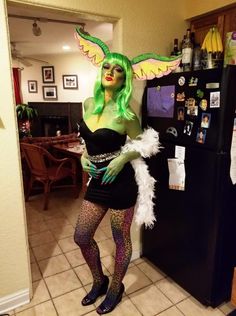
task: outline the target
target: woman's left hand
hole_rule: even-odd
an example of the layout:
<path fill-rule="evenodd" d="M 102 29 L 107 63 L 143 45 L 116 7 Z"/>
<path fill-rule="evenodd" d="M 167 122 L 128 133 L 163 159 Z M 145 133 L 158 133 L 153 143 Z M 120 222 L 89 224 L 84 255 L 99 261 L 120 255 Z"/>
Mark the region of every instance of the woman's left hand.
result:
<path fill-rule="evenodd" d="M 108 184 L 112 183 L 115 179 L 116 177 L 123 168 L 125 164 L 125 160 L 123 156 L 121 154 L 120 156 L 113 159 L 108 165 L 108 166 L 98 170 L 102 171 L 106 170 L 103 176 L 101 185 L 102 184 Z"/>

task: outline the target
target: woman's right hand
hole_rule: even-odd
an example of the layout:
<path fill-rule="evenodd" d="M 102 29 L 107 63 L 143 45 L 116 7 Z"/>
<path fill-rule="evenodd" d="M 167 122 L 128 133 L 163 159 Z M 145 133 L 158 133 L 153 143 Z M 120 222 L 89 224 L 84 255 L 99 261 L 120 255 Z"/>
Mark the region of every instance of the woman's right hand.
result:
<path fill-rule="evenodd" d="M 101 172 L 94 164 L 90 162 L 88 158 L 86 156 L 82 155 L 81 158 L 81 163 L 82 167 L 85 172 L 89 173 L 89 175 L 95 178 L 98 178 Z"/>

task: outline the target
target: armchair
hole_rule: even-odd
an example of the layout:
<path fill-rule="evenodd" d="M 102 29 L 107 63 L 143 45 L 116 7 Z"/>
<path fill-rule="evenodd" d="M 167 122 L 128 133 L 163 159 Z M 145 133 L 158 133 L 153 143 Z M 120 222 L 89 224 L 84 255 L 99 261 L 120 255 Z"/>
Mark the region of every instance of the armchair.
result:
<path fill-rule="evenodd" d="M 30 177 L 28 187 L 26 191 L 26 201 L 28 201 L 34 182 L 37 181 L 42 183 L 44 187 L 44 204 L 43 208 L 45 211 L 48 207 L 49 199 L 49 195 L 52 186 L 57 187 L 70 187 L 74 188 L 75 192 L 75 196 L 77 196 L 77 188 L 76 165 L 76 161 L 70 158 L 57 159 L 53 156 L 44 148 L 36 145 L 25 143 L 21 143 L 21 149 L 24 157 L 28 165 L 30 172 Z M 72 184 L 58 184 L 59 181 L 67 178 L 72 178 Z"/>

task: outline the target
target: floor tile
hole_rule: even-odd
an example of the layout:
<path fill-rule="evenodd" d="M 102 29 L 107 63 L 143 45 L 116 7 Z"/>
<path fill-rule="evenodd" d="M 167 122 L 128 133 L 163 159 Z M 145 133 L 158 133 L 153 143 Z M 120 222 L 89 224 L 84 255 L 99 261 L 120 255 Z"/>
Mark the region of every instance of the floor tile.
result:
<path fill-rule="evenodd" d="M 101 260 L 102 263 L 106 268 L 109 272 L 111 274 L 115 273 L 114 272 L 114 270 L 115 260 L 113 256 L 109 255 L 109 256 L 102 257 Z"/>
<path fill-rule="evenodd" d="M 65 255 L 72 267 L 75 267 L 85 263 L 85 260 L 82 254 L 80 249 L 78 247 L 78 249 L 65 253 Z"/>
<path fill-rule="evenodd" d="M 46 231 L 29 236 L 29 240 L 31 247 L 33 247 L 41 245 L 54 241 L 55 239 L 51 232 L 51 231 L 46 230 L 48 231 Z"/>
<path fill-rule="evenodd" d="M 43 219 L 46 221 L 48 221 L 52 219 L 64 219 L 62 218 L 66 219 L 66 218 L 63 212 L 59 211 L 58 208 L 58 207 L 53 208 L 53 203 L 51 203 L 50 208 L 46 211 L 43 212 Z"/>
<path fill-rule="evenodd" d="M 126 293 L 129 294 L 140 289 L 149 285 L 152 283 L 150 279 L 148 279 L 144 273 L 135 266 L 128 268 L 128 269 L 124 279 L 125 289 Z"/>
<path fill-rule="evenodd" d="M 55 238 L 55 239 L 59 240 L 64 238 L 66 237 L 73 236 L 74 234 L 75 229 L 74 228 L 71 224 L 66 224 L 68 225 L 65 225 L 61 227 L 56 227 L 50 228 L 50 230 L 54 236 Z"/>
<path fill-rule="evenodd" d="M 56 241 L 54 241 L 40 246 L 34 247 L 32 249 L 35 256 L 37 260 L 41 260 L 44 259 L 58 255 L 62 253 L 62 251 L 58 245 Z"/>
<path fill-rule="evenodd" d="M 94 238 L 96 241 L 97 242 L 108 239 L 107 235 L 104 233 L 102 229 L 98 227 L 98 229 L 96 231 Z"/>
<path fill-rule="evenodd" d="M 130 299 L 144 316 L 148 316 L 155 315 L 165 310 L 171 306 L 173 306 L 172 305 L 171 301 L 167 299 L 165 295 L 158 289 L 153 285 L 149 286 L 141 289 L 130 295 Z"/>
<path fill-rule="evenodd" d="M 113 241 L 109 239 L 108 239 L 101 241 L 97 243 L 100 250 L 100 256 L 102 257 L 110 255 L 114 255 L 114 249 L 115 245 Z"/>
<path fill-rule="evenodd" d="M 20 312 L 15 315 L 19 316 L 57 316 L 56 310 L 55 309 L 51 301 L 47 301 L 47 302 L 37 305 L 31 308 L 24 311 Z"/>
<path fill-rule="evenodd" d="M 45 283 L 44 280 L 40 280 L 40 281 L 33 282 L 33 297 L 30 303 L 24 305 L 16 309 L 15 308 L 15 313 L 17 313 L 24 310 L 32 307 L 41 303 L 49 300 L 50 298 L 50 296 Z"/>
<path fill-rule="evenodd" d="M 36 262 L 34 263 L 32 263 L 31 266 L 31 271 L 32 279 L 33 283 L 35 281 L 41 280 L 42 278 L 42 276 L 39 268 Z"/>
<path fill-rule="evenodd" d="M 46 221 L 45 220 L 45 225 L 49 228 L 47 229 L 62 227 L 65 225 L 69 224 L 69 222 L 66 217 L 62 217 L 64 218 L 53 218 Z"/>
<path fill-rule="evenodd" d="M 32 248 L 29 248 L 30 259 L 30 263 L 34 263 L 35 261 L 36 260 L 32 250 Z"/>
<path fill-rule="evenodd" d="M 155 315 L 155 316 L 159 315 L 157 316 L 183 316 L 183 314 L 174 306 L 173 306 L 168 309 L 162 312 Z"/>
<path fill-rule="evenodd" d="M 164 274 L 163 274 L 156 269 L 151 263 L 147 262 L 144 261 L 137 265 L 138 268 L 142 271 L 143 271 L 146 276 L 154 282 L 155 282 L 164 278 Z"/>
<path fill-rule="evenodd" d="M 44 221 L 39 222 L 35 221 L 32 221 L 27 224 L 28 232 L 29 236 L 30 235 L 42 232 L 48 230 L 48 228 L 45 223 Z"/>
<path fill-rule="evenodd" d="M 63 255 L 57 255 L 59 256 L 52 257 L 48 259 L 42 260 L 38 262 L 41 272 L 42 273 L 44 278 L 48 276 L 54 275 L 54 274 L 62 272 L 67 270 L 70 269 L 70 266 L 65 256 Z"/>
<path fill-rule="evenodd" d="M 169 278 L 165 278 L 161 280 L 155 283 L 155 284 L 171 301 L 175 304 L 185 299 L 191 295 L 179 286 L 173 280 Z"/>
<path fill-rule="evenodd" d="M 83 285 L 85 285 L 89 284 L 93 282 L 93 279 L 90 271 L 88 266 L 86 265 L 88 264 L 84 264 L 79 266 L 75 268 L 74 269 L 75 273 L 76 273 Z"/>
<path fill-rule="evenodd" d="M 232 306 L 234 305 L 230 303 L 232 302 L 226 302 L 222 304 L 218 307 L 225 315 L 226 315 L 230 313 L 232 311 L 236 309 L 236 306 Z"/>
<path fill-rule="evenodd" d="M 45 278 L 45 283 L 46 283 L 50 293 L 52 297 L 55 297 L 66 293 L 79 288 L 82 286 L 81 282 L 79 281 L 77 276 L 76 275 L 73 270 L 67 270 L 69 271 L 62 272 L 50 277 Z"/>
<path fill-rule="evenodd" d="M 60 316 L 77 316 L 85 314 L 94 309 L 96 308 L 93 304 L 88 306 L 83 306 L 81 305 L 81 301 L 86 294 L 84 288 L 80 288 L 71 292 L 58 297 L 53 299 L 56 309 L 59 315 Z"/>
<path fill-rule="evenodd" d="M 74 242 L 74 238 L 72 237 L 67 237 L 69 238 L 65 238 L 58 241 L 58 243 L 63 252 L 68 252 L 70 251 L 78 248 L 78 245 Z"/>
<path fill-rule="evenodd" d="M 194 298 L 190 297 L 183 301 L 178 304 L 177 303 L 177 308 L 186 316 L 224 316 L 223 312 L 221 312 L 218 308 L 214 309 L 210 307 L 206 307 L 201 304 L 196 300 Z"/>
<path fill-rule="evenodd" d="M 108 239 L 109 238 L 113 238 L 112 233 L 111 227 L 110 223 L 107 225 L 100 226 L 102 231 L 104 232 Z"/>

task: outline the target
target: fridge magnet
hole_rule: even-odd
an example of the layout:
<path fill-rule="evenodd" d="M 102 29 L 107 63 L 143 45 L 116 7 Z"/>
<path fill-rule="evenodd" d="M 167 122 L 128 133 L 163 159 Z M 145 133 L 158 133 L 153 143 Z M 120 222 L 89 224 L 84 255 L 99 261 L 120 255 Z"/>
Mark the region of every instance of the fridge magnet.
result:
<path fill-rule="evenodd" d="M 185 101 L 185 92 L 181 92 L 183 93 L 177 93 L 176 101 L 178 102 L 182 102 Z"/>
<path fill-rule="evenodd" d="M 202 99 L 199 104 L 200 108 L 204 111 L 206 111 L 207 107 L 207 100 L 206 99 Z"/>
<path fill-rule="evenodd" d="M 168 159 L 169 179 L 169 189 L 176 190 L 184 191 L 185 189 L 185 170 L 184 161 L 180 159 L 176 158 L 170 158 Z"/>
<path fill-rule="evenodd" d="M 203 144 L 205 143 L 206 135 L 207 132 L 206 129 L 205 129 L 201 127 L 199 128 L 198 129 L 196 140 L 196 142 L 201 143 L 199 144 Z"/>
<path fill-rule="evenodd" d="M 184 128 L 183 133 L 189 136 L 191 135 L 193 126 L 193 122 L 189 121 L 186 121 L 185 124 Z"/>
<path fill-rule="evenodd" d="M 197 89 L 197 92 L 196 93 L 198 98 L 202 99 L 204 97 L 204 93 L 201 89 Z"/>
<path fill-rule="evenodd" d="M 210 92 L 210 108 L 219 108 L 220 106 L 220 91 L 215 91 L 217 92 Z"/>
<path fill-rule="evenodd" d="M 185 107 L 191 107 L 195 106 L 195 104 L 196 100 L 193 98 L 188 98 L 185 103 Z"/>
<path fill-rule="evenodd" d="M 184 111 L 184 107 L 178 107 L 177 110 L 177 120 L 180 121 L 184 121 L 184 113 L 185 115 Z"/>
<path fill-rule="evenodd" d="M 191 77 L 189 81 L 189 85 L 190 87 L 193 86 L 197 86 L 198 82 L 198 78 L 194 77 Z"/>
<path fill-rule="evenodd" d="M 178 79 L 178 83 L 181 87 L 182 86 L 185 84 L 185 78 L 186 77 L 182 76 Z"/>
<path fill-rule="evenodd" d="M 147 115 L 151 117 L 160 117 L 173 118 L 174 114 L 175 94 L 175 85 L 171 85 L 169 86 L 161 86 L 159 90 L 158 91 L 156 87 L 148 88 L 147 95 Z"/>
<path fill-rule="evenodd" d="M 204 128 L 209 128 L 210 125 L 211 115 L 210 113 L 202 113 L 201 122 L 201 127 Z"/>
<path fill-rule="evenodd" d="M 166 131 L 167 134 L 172 134 L 174 137 L 178 137 L 178 133 L 175 127 L 168 127 Z"/>
<path fill-rule="evenodd" d="M 206 89 L 219 89 L 220 85 L 218 82 L 214 82 L 210 83 L 206 83 Z"/>
<path fill-rule="evenodd" d="M 198 106 L 188 106 L 187 110 L 187 114 L 190 116 L 197 116 L 198 114 Z"/>

